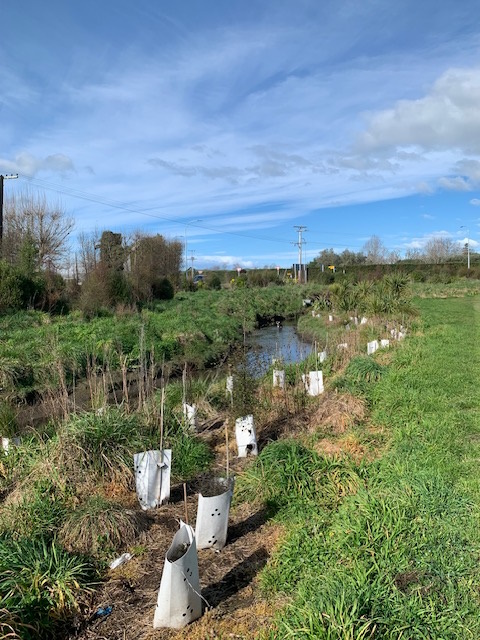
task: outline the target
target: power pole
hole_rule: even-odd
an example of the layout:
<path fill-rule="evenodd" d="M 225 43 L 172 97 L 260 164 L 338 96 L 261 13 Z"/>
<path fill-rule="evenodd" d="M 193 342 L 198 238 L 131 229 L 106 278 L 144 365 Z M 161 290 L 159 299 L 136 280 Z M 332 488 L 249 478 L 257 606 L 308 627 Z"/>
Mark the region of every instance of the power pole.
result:
<path fill-rule="evenodd" d="M 298 233 L 298 242 L 292 244 L 298 246 L 299 252 L 299 266 L 298 283 L 301 284 L 302 282 L 302 247 L 305 242 L 302 237 L 302 233 L 308 229 L 304 226 L 297 225 L 299 226 L 294 226 Z M 306 281 L 306 276 L 305 279 Z"/>
<path fill-rule="evenodd" d="M 0 175 L 0 252 L 1 250 L 1 245 L 3 241 L 3 213 L 4 191 L 4 179 L 17 179 L 19 174 L 8 174 L 6 175 Z"/>

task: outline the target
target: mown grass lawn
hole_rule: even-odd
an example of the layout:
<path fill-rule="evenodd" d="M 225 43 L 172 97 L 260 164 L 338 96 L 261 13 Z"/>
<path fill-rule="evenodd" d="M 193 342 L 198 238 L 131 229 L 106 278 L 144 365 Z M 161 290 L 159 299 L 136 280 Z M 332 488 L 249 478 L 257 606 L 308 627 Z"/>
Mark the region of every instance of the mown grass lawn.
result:
<path fill-rule="evenodd" d="M 276 516 L 289 522 L 289 534 L 262 576 L 266 591 L 290 597 L 290 603 L 278 618 L 278 631 L 268 638 L 325 639 L 361 639 L 365 638 L 459 640 L 480 637 L 480 298 L 418 300 L 422 320 L 420 332 L 406 340 L 396 351 L 384 375 L 367 390 L 372 422 L 387 427 L 389 445 L 376 461 L 358 471 L 357 491 L 344 499 L 339 508 L 329 511 L 324 499 L 304 501 L 297 509 L 285 508 Z"/>

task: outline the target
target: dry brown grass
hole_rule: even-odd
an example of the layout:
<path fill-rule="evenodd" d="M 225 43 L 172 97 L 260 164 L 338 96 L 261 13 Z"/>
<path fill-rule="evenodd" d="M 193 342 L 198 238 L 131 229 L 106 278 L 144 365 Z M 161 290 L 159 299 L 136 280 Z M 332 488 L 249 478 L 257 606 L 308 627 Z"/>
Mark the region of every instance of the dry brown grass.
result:
<path fill-rule="evenodd" d="M 106 548 L 111 552 L 124 550 L 133 545 L 140 535 L 148 527 L 148 518 L 138 511 L 126 510 L 118 504 L 106 500 L 99 496 L 93 496 L 70 513 L 59 532 L 59 539 L 68 551 L 86 553 L 96 556 L 104 553 Z"/>
<path fill-rule="evenodd" d="M 327 391 L 321 398 L 319 406 L 310 419 L 309 426 L 309 431 L 314 431 L 319 430 L 339 434 L 343 433 L 364 421 L 366 414 L 366 408 L 363 400 L 348 393 L 339 393 L 335 391 Z"/>

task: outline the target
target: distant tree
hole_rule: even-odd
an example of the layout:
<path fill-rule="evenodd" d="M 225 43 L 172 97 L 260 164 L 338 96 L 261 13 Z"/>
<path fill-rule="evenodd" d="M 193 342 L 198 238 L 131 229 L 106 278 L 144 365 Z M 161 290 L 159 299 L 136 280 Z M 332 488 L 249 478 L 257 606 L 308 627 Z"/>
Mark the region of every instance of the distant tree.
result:
<path fill-rule="evenodd" d="M 87 233 L 82 231 L 78 236 L 78 242 L 79 248 L 77 254 L 77 268 L 78 274 L 81 280 L 86 279 L 84 278 L 95 269 L 97 265 L 97 249 L 100 245 L 100 235 L 98 231 Z"/>
<path fill-rule="evenodd" d="M 339 256 L 339 266 L 350 266 L 362 264 L 366 263 L 366 256 L 361 252 L 355 252 L 345 249 Z"/>
<path fill-rule="evenodd" d="M 388 260 L 388 250 L 378 236 L 374 235 L 363 245 L 362 250 L 366 257 L 366 263 L 371 264 L 385 264 Z"/>
<path fill-rule="evenodd" d="M 104 231 L 101 236 L 99 245 L 100 251 L 100 262 L 106 270 L 113 272 L 123 271 L 126 257 L 126 250 L 123 244 L 121 233 L 115 233 L 111 231 Z"/>
<path fill-rule="evenodd" d="M 340 264 L 340 256 L 335 252 L 333 248 L 327 249 L 327 248 L 322 250 L 319 254 L 313 261 L 318 264 L 322 264 L 325 266 L 336 265 L 336 266 Z"/>
<path fill-rule="evenodd" d="M 134 238 L 129 248 L 129 276 L 134 296 L 137 302 L 150 300 L 156 297 L 165 297 L 165 278 L 169 283 L 171 287 L 173 283 L 178 283 L 183 248 L 181 243 L 177 241 L 168 241 L 162 235 L 148 236 L 138 233 Z"/>
<path fill-rule="evenodd" d="M 461 249 L 452 239 L 439 236 L 434 236 L 426 244 L 423 251 L 424 261 L 430 264 L 441 264 L 461 256 Z"/>
<path fill-rule="evenodd" d="M 39 194 L 27 190 L 17 195 L 12 196 L 5 201 L 4 214 L 4 235 L 2 245 L 2 256 L 13 265 L 17 264 L 17 260 L 23 244 L 27 238 L 36 246 L 37 270 L 45 269 L 54 270 L 58 269 L 65 258 L 68 250 L 67 242 L 74 225 L 73 219 L 67 216 L 62 205 L 58 203 L 54 204 L 48 203 L 45 195 Z"/>

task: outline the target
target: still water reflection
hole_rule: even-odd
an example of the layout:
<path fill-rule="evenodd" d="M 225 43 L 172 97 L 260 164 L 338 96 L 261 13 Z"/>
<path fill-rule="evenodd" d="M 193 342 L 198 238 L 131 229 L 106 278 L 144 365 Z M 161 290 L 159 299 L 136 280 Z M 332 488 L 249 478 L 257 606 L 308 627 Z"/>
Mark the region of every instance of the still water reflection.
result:
<path fill-rule="evenodd" d="M 286 324 L 281 329 L 275 326 L 263 328 L 256 331 L 248 338 L 247 343 L 248 350 L 246 358 L 247 369 L 250 374 L 256 377 L 264 375 L 272 364 L 272 359 L 276 358 L 280 360 L 285 364 L 289 364 L 302 361 L 310 354 L 313 348 L 311 344 L 304 341 L 297 334 L 295 326 Z"/>

